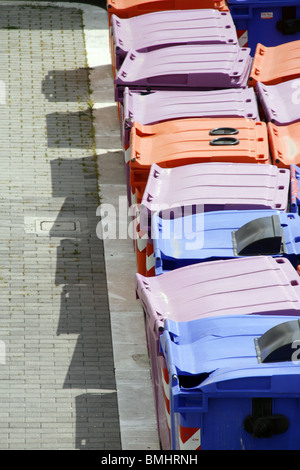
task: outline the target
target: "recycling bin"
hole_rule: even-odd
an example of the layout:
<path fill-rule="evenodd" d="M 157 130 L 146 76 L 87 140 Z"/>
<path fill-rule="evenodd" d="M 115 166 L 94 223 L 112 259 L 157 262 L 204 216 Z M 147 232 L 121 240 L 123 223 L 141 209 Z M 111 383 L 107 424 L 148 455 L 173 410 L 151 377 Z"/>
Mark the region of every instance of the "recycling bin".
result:
<path fill-rule="evenodd" d="M 292 317 L 254 315 L 244 316 L 229 316 L 200 319 L 185 323 L 177 323 L 171 320 L 166 320 L 165 329 L 160 338 L 160 346 L 167 365 L 169 380 L 169 397 L 171 446 L 172 450 L 192 449 L 213 450 L 300 450 L 299 434 L 300 430 L 300 374 L 298 349 L 300 340 L 300 327 L 299 320 Z"/>
<path fill-rule="evenodd" d="M 220 259 L 226 259 L 243 256 L 266 255 L 281 257 L 287 257 L 296 269 L 300 262 L 300 216 L 296 213 L 289 213 L 273 210 L 241 210 L 237 211 L 220 211 L 200 213 L 171 218 L 165 218 L 156 212 L 152 217 L 151 236 L 154 248 L 155 270 L 156 275 L 191 264 Z"/>
<path fill-rule="evenodd" d="M 131 158 L 129 162 L 129 183 L 134 202 L 140 203 L 142 199 L 151 166 L 155 163 L 164 168 L 172 168 L 189 164 L 213 162 L 220 162 L 266 164 L 270 163 L 267 128 L 264 122 L 241 118 L 188 118 L 184 119 L 178 119 L 152 125 L 144 126 L 134 122 L 131 132 Z"/>
<path fill-rule="evenodd" d="M 300 165 L 300 121 L 298 121 L 293 123 L 285 125 L 277 125 L 269 121 L 267 125 L 270 148 L 270 152 L 273 164 L 281 168 L 288 168 L 291 164 Z"/>
<path fill-rule="evenodd" d="M 124 95 L 121 117 L 121 129 L 122 143 L 125 150 L 129 149 L 126 153 L 125 161 L 128 162 L 130 158 L 130 132 L 134 122 L 135 121 L 142 125 L 148 125 L 180 118 L 224 118 L 245 118 L 252 119 L 256 121 L 260 121 L 256 96 L 253 88 L 235 88 L 218 90 L 200 91 L 182 91 L 162 90 L 143 92 L 130 89 L 127 86 L 124 91 Z"/>
<path fill-rule="evenodd" d="M 236 44 L 190 44 L 188 45 L 174 45 L 171 49 L 166 47 L 146 52 L 138 52 L 130 48 L 114 80 L 115 90 L 115 101 L 123 104 L 124 87 L 145 91 L 161 89 L 166 90 L 196 90 L 238 88 L 247 88 L 252 61 L 249 48 L 241 48 Z"/>
<path fill-rule="evenodd" d="M 300 121 L 300 78 L 290 80 L 274 85 L 266 85 L 260 82 L 258 82 L 255 88 L 259 101 L 263 110 L 266 121 L 270 121 L 276 125 L 288 125 L 295 122 Z"/>
<path fill-rule="evenodd" d="M 298 199 L 290 204 L 290 182 L 294 181 L 293 191 L 294 197 L 300 182 L 295 177 L 291 178 L 290 169 L 281 169 L 273 165 L 256 165 L 244 163 L 230 163 L 215 162 L 186 165 L 173 168 L 162 168 L 155 164 L 151 166 L 144 194 L 138 211 L 136 237 L 137 272 L 146 276 L 155 276 L 155 262 L 153 244 L 151 237 L 151 216 L 158 211 L 164 217 L 181 217 L 189 214 L 225 210 L 250 210 L 273 209 L 286 211 L 287 209 L 296 211 L 298 206 Z M 295 166 L 295 170 L 299 175 L 299 168 Z"/>
<path fill-rule="evenodd" d="M 201 3 L 197 0 L 107 0 L 107 7 L 109 26 L 111 23 L 111 16 L 114 14 L 121 18 L 130 18 L 130 17 L 142 15 L 158 11 L 173 10 L 198 9 L 200 8 L 215 9 L 222 11 L 230 11 L 226 1 L 227 0 L 201 0 Z"/>
<path fill-rule="evenodd" d="M 300 78 L 300 65 L 299 60 L 300 44 L 300 40 L 298 40 L 271 47 L 258 43 L 254 56 L 249 77 L 249 86 L 256 86 L 257 82 L 260 82 L 267 85 L 273 85 L 295 79 Z"/>
<path fill-rule="evenodd" d="M 212 9 L 195 9 L 193 10 L 182 10 L 160 11 L 124 19 L 120 18 L 116 15 L 112 15 L 110 33 L 110 48 L 114 75 L 117 70 L 119 70 L 129 50 L 133 49 L 138 52 L 148 52 L 153 50 L 180 44 L 238 44 L 236 29 L 230 13 Z"/>
<path fill-rule="evenodd" d="M 151 218 L 154 213 L 161 210 L 172 211 L 177 207 L 182 209 L 182 216 L 184 208 L 195 208 L 195 212 L 207 212 L 223 210 L 244 210 L 273 209 L 286 211 L 289 207 L 291 173 L 289 169 L 280 169 L 276 166 L 268 164 L 262 165 L 255 165 L 247 163 L 212 162 L 186 165 L 172 168 L 163 168 L 156 164 L 152 164 L 141 202 L 140 209 L 142 216 L 142 228 L 149 231 L 150 237 Z M 293 179 L 295 178 L 294 171 L 299 175 L 299 167 L 293 166 Z M 298 191 L 299 182 L 297 177 L 295 191 Z"/>
<path fill-rule="evenodd" d="M 147 343 L 150 360 L 159 433 L 164 450 L 170 448 L 170 413 L 168 397 L 168 378 L 166 362 L 160 351 L 159 340 L 165 328 L 165 324 L 168 319 L 178 322 L 188 322 L 193 320 L 214 317 L 220 318 L 225 315 L 275 315 L 296 317 L 300 316 L 300 295 L 299 276 L 291 264 L 287 259 L 258 256 L 248 257 L 202 263 L 188 266 L 171 271 L 161 276 L 146 277 L 136 273 L 136 295 L 140 302 L 145 313 L 145 326 Z"/>
<path fill-rule="evenodd" d="M 255 53 L 257 43 L 261 43 L 267 46 L 275 46 L 300 39 L 300 5 L 298 0 L 228 0 L 228 5 L 234 21 L 239 39 L 240 46 L 247 46 L 251 48 L 251 53 Z"/>

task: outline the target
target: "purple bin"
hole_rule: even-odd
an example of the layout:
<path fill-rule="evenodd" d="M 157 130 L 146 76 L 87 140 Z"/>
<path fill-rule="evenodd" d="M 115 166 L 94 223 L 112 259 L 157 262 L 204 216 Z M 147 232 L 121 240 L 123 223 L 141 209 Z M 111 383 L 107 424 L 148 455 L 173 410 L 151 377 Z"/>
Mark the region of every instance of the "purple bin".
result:
<path fill-rule="evenodd" d="M 257 94 L 267 121 L 270 121 L 278 125 L 283 125 L 292 123 L 300 120 L 300 78 L 273 85 L 266 85 L 260 82 L 258 82 L 255 88 Z"/>
<path fill-rule="evenodd" d="M 255 93 L 253 88 L 234 88 L 221 90 L 199 91 L 181 91 L 161 90 L 146 94 L 140 91 L 130 90 L 127 86 L 124 91 L 123 100 L 121 125 L 122 127 L 121 131 L 123 146 L 125 150 L 129 147 L 130 139 L 130 131 L 134 121 L 146 125 L 179 118 L 206 117 L 243 117 L 259 121 L 259 113 Z"/>
<path fill-rule="evenodd" d="M 200 45 L 192 44 L 174 46 L 170 48 L 163 48 L 147 52 L 137 52 L 132 48 L 128 53 L 114 81 L 115 87 L 115 100 L 122 104 L 124 88 L 127 87 L 144 91 L 160 89 L 181 90 L 197 90 L 239 88 L 246 88 L 251 66 L 250 48 L 242 48 L 238 45 L 224 44 L 212 44 Z"/>
<path fill-rule="evenodd" d="M 165 367 L 165 361 L 159 351 L 159 341 L 167 319 L 177 322 L 186 322 L 202 318 L 229 315 L 267 315 L 300 316 L 300 279 L 298 273 L 287 259 L 261 256 L 255 256 L 219 261 L 212 261 L 176 269 L 160 276 L 148 277 L 136 274 L 136 294 L 145 312 L 145 323 L 147 343 L 150 357 L 159 434 L 163 449 L 170 448 L 170 435 L 166 415 L 166 404 L 163 387 L 164 382 L 162 372 Z"/>
<path fill-rule="evenodd" d="M 147 52 L 164 47 L 182 44 L 237 44 L 238 40 L 235 26 L 232 17 L 230 13 L 212 9 L 200 9 L 198 10 L 184 10 L 162 11 L 147 14 L 124 19 L 119 18 L 113 14 L 111 18 L 111 33 L 113 37 L 116 70 L 118 70 L 122 64 L 129 50 L 133 49 L 139 52 Z"/>
<path fill-rule="evenodd" d="M 242 163 L 213 162 L 209 163 L 192 164 L 168 169 L 160 167 L 156 164 L 152 164 L 140 208 L 142 230 L 150 230 L 150 218 L 155 212 L 164 208 L 166 213 L 169 207 L 173 211 L 178 207 L 182 217 L 182 211 L 192 210 L 200 212 L 227 210 L 244 210 L 273 209 L 286 211 L 289 197 L 290 177 L 290 170 L 267 164 L 263 165 L 257 165 Z"/>

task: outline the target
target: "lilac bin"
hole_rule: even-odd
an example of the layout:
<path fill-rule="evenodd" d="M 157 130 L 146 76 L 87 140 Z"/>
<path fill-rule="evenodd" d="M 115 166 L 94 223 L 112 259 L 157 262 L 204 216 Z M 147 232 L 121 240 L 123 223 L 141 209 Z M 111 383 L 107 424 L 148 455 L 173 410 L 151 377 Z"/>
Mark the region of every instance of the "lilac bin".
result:
<path fill-rule="evenodd" d="M 177 45 L 170 48 L 164 48 L 144 53 L 130 49 L 114 81 L 115 87 L 115 100 L 122 104 L 124 88 L 126 87 L 142 90 L 170 89 L 177 90 L 189 89 L 200 90 L 210 89 L 243 88 L 247 87 L 251 64 L 250 48 L 241 48 L 237 45 L 225 44 L 215 44 L 197 45 Z"/>
<path fill-rule="evenodd" d="M 298 273 L 287 259 L 261 256 L 209 262 L 183 267 L 156 277 L 145 277 L 136 273 L 136 294 L 145 312 L 146 335 L 151 365 L 155 401 L 160 439 L 164 449 L 170 448 L 170 434 L 164 389 L 164 372 L 166 368 L 165 360 L 159 352 L 160 335 L 164 332 L 165 320 L 173 320 L 177 322 L 186 322 L 202 318 L 230 315 L 265 315 L 300 316 L 300 286 Z"/>
<path fill-rule="evenodd" d="M 122 64 L 129 50 L 133 49 L 139 52 L 147 52 L 164 47 L 172 46 L 180 44 L 238 44 L 236 29 L 230 13 L 212 9 L 200 9 L 196 10 L 184 10 L 161 11 L 123 19 L 112 14 L 111 21 L 111 32 L 113 39 L 116 69 L 118 70 Z"/>
<path fill-rule="evenodd" d="M 270 121 L 278 125 L 287 125 L 300 120 L 300 79 L 298 78 L 274 85 L 266 85 L 260 82 L 258 82 L 255 88 L 260 102 L 266 117 L 267 121 Z"/>
<path fill-rule="evenodd" d="M 194 211 L 244 210 L 273 209 L 287 211 L 290 183 L 290 169 L 281 169 L 271 164 L 259 165 L 244 163 L 211 162 L 207 163 L 191 164 L 173 168 L 162 168 L 156 164 L 152 164 L 143 196 L 140 209 L 142 226 L 143 230 L 149 230 L 151 226 L 151 217 L 157 211 L 170 208 L 171 210 L 195 207 Z"/>

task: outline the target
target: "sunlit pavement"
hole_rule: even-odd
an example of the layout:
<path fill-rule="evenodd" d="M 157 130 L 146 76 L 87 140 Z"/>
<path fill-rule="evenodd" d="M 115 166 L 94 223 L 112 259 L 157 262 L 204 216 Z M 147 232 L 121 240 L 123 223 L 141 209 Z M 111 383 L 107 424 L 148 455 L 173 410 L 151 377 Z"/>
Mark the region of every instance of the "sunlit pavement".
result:
<path fill-rule="evenodd" d="M 112 204 L 119 210 L 119 199 L 127 195 L 117 113 L 113 97 L 113 86 L 108 45 L 107 17 L 105 10 L 95 6 L 77 3 L 9 2 L 1 1 L 0 6 L 0 32 L 1 44 L 0 65 L 1 105 L 0 237 L 1 241 L 0 304 L 0 345 L 2 350 L 0 369 L 0 449 L 107 449 L 159 449 L 149 364 L 145 340 L 143 314 L 134 292 L 135 259 L 130 239 L 100 240 L 99 235 L 100 218 L 97 211 L 100 202 Z M 118 215 L 118 223 L 127 224 L 127 211 L 124 207 Z"/>

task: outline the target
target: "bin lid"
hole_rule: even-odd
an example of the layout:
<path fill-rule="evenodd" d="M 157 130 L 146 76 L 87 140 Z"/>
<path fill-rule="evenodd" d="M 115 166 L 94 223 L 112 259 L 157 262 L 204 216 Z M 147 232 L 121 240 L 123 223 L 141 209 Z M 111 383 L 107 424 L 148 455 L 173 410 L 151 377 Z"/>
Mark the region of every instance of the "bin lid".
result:
<path fill-rule="evenodd" d="M 285 125 L 277 125 L 270 122 L 267 123 L 270 146 L 270 150 L 273 163 L 278 166 L 288 168 L 293 164 L 298 165 L 300 164 L 300 121 Z"/>
<path fill-rule="evenodd" d="M 109 14 L 115 13 L 121 17 L 127 18 L 128 17 L 141 15 L 155 11 L 170 10 L 177 8 L 184 10 L 187 9 L 199 9 L 199 3 L 194 0 L 122 0 L 107 0 L 107 10 Z M 215 8 L 224 11 L 229 11 L 227 4 L 225 0 L 201 0 L 201 8 Z"/>
<path fill-rule="evenodd" d="M 215 9 L 195 9 L 193 10 L 174 10 L 154 12 L 125 19 L 119 18 L 113 14 L 111 18 L 111 25 L 114 43 L 117 48 L 116 53 L 125 57 L 130 49 L 144 52 L 160 48 L 177 44 L 237 44 L 238 42 L 236 30 L 230 12 L 221 12 Z"/>
<path fill-rule="evenodd" d="M 265 122 L 256 122 L 250 119 L 238 118 L 187 118 L 185 119 L 178 119 L 152 125 L 141 125 L 135 121 L 131 131 L 131 159 L 129 163 L 131 170 L 136 169 L 140 170 L 145 169 L 148 173 L 151 166 L 154 162 L 162 167 L 175 167 L 193 163 L 216 162 L 247 163 L 269 163 L 269 150 L 268 137 Z"/>
<path fill-rule="evenodd" d="M 163 168 L 156 164 L 152 165 L 149 174 L 141 205 L 141 212 L 147 211 L 152 214 L 161 208 L 188 207 L 196 206 L 201 211 L 248 209 L 267 209 L 286 210 L 289 196 L 290 178 L 290 169 L 280 169 L 276 166 L 267 164 L 263 165 L 254 165 L 250 163 L 211 162 L 207 163 L 191 164 L 173 168 Z M 298 179 L 295 188 L 298 193 Z"/>
<path fill-rule="evenodd" d="M 279 125 L 284 124 L 289 124 L 300 120 L 300 78 L 289 80 L 285 82 L 274 85 L 268 85 L 258 82 L 255 88 L 267 120 Z"/>
<path fill-rule="evenodd" d="M 259 120 L 258 108 L 255 94 L 253 88 L 236 88 L 221 90 L 193 91 L 179 90 L 158 90 L 150 92 L 144 92 L 132 90 L 127 87 L 124 92 L 124 115 L 125 125 L 132 127 L 133 122 L 136 121 L 143 125 L 152 124 L 164 121 L 187 117 L 236 117 L 249 118 L 255 120 Z"/>
<path fill-rule="evenodd" d="M 249 86 L 255 86 L 257 82 L 271 85 L 295 79 L 300 77 L 300 65 L 299 60 L 300 44 L 300 40 L 297 40 L 271 47 L 267 47 L 259 43 L 257 45 L 254 56 L 251 70 L 249 78 Z"/>
<path fill-rule="evenodd" d="M 239 258 L 199 263 L 170 271 L 160 276 L 146 277 L 136 273 L 136 293 L 141 302 L 148 317 L 148 321 L 153 325 L 152 330 L 163 329 L 166 319 L 182 322 L 213 316 L 252 314 L 300 315 L 300 293 L 299 276 L 290 262 L 285 258 L 277 258 L 261 256 Z"/>
<path fill-rule="evenodd" d="M 131 48 L 118 72 L 114 82 L 118 86 L 168 87 L 205 89 L 247 87 L 251 63 L 250 48 L 241 48 L 237 45 L 231 44 L 192 44 L 188 45 L 176 45 L 171 48 L 163 48 L 147 52 L 138 52 Z"/>
<path fill-rule="evenodd" d="M 296 393 L 299 397 L 300 374 L 299 361 L 295 354 L 295 341 L 298 345 L 300 339 L 299 320 L 292 317 L 253 315 L 251 316 L 228 316 L 207 318 L 184 323 L 178 323 L 168 319 L 164 332 L 160 337 L 161 349 L 168 365 L 168 369 L 177 375 L 179 382 L 183 388 L 225 394 L 231 392 L 237 392 L 241 394 L 253 392 L 271 396 L 280 393 Z M 187 377 L 193 377 L 193 387 L 184 387 Z M 260 353 L 271 352 L 262 362 Z M 270 380 L 259 380 L 267 376 Z M 261 350 L 256 347 L 260 342 Z M 298 377 L 295 381 L 291 376 Z"/>
<path fill-rule="evenodd" d="M 294 258 L 300 254 L 300 218 L 298 214 L 269 210 L 237 210 L 235 211 L 221 211 L 198 213 L 181 217 L 164 218 L 164 213 L 156 213 L 152 216 L 151 235 L 153 242 L 156 275 L 192 263 L 220 259 L 225 259 L 242 256 L 264 255 L 283 256 Z"/>

